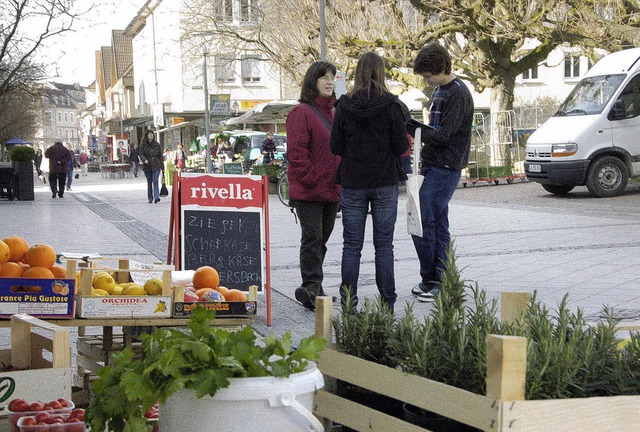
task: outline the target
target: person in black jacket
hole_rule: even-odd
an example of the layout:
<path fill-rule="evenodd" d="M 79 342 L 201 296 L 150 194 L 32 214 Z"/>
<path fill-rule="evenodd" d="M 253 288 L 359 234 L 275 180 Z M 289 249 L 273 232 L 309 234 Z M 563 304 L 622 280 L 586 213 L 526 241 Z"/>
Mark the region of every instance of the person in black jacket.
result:
<path fill-rule="evenodd" d="M 440 280 L 450 240 L 448 212 L 448 204 L 454 193 L 461 177 L 461 170 L 467 166 L 469 156 L 474 105 L 471 93 L 465 84 L 452 73 L 450 55 L 439 43 L 431 43 L 420 50 L 414 63 L 414 73 L 421 75 L 426 83 L 435 88 L 432 94 L 429 119 L 429 129 L 422 128 L 421 173 L 425 177 L 419 193 L 423 235 L 412 237 L 420 263 L 421 282 L 411 290 L 419 301 L 429 302 L 434 300 L 441 292 Z"/>
<path fill-rule="evenodd" d="M 275 154 L 277 150 L 276 145 L 274 141 L 273 133 L 267 131 L 266 137 L 263 142 L 261 148 L 261 152 L 263 156 L 263 160 L 262 162 L 264 165 L 271 164 L 275 158 Z"/>
<path fill-rule="evenodd" d="M 161 146 L 155 139 L 155 133 L 151 130 L 147 130 L 139 148 L 139 157 L 142 163 L 142 169 L 147 179 L 148 199 L 148 203 L 159 203 L 160 199 L 159 180 L 160 174 L 163 168 L 163 151 Z"/>
<path fill-rule="evenodd" d="M 58 197 L 63 198 L 66 183 L 67 171 L 67 166 L 70 159 L 71 158 L 69 150 L 62 144 L 62 138 L 56 138 L 54 145 L 46 149 L 44 155 L 49 161 L 49 180 L 52 193 L 52 198 Z"/>
<path fill-rule="evenodd" d="M 395 289 L 393 239 L 398 203 L 398 182 L 408 179 L 401 165 L 401 155 L 410 147 L 405 124 L 409 117 L 409 110 L 396 96 L 390 93 L 385 84 L 385 67 L 383 59 L 372 51 L 361 56 L 357 64 L 353 88 L 338 100 L 330 141 L 331 152 L 342 157 L 336 181 L 342 185 L 340 205 L 342 211 L 343 235 L 344 240 L 341 271 L 342 281 L 340 291 L 344 308 L 347 297 L 346 288 L 351 291 L 351 308 L 358 304 L 357 287 L 367 214 L 370 208 L 372 213 L 376 283 L 382 299 L 392 312 L 397 297 Z"/>

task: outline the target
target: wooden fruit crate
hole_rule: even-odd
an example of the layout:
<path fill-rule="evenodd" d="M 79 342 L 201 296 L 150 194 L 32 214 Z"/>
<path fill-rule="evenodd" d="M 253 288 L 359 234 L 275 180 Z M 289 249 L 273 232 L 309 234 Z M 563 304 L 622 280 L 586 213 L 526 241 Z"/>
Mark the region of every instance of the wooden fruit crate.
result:
<path fill-rule="evenodd" d="M 23 398 L 32 402 L 37 400 L 48 401 L 63 397 L 71 400 L 72 378 L 70 338 L 68 329 L 44 321 L 26 314 L 16 314 L 11 317 L 11 349 L 0 351 L 0 361 L 6 365 L 10 365 L 16 368 L 25 369 L 8 372 L 0 372 L 0 387 L 2 388 L 0 402 L 0 415 L 6 415 L 5 408 L 9 401 L 16 398 Z"/>
<path fill-rule="evenodd" d="M 483 431 L 513 432 L 566 431 L 638 431 L 640 423 L 640 396 L 624 396 L 550 400 L 524 400 L 526 367 L 526 339 L 521 337 L 490 335 L 487 341 L 487 395 L 479 395 L 448 385 L 404 372 L 342 353 L 330 348 L 324 350 L 318 362 L 319 368 L 325 376 L 325 389 L 318 392 L 314 400 L 314 415 L 324 419 L 328 429 L 333 421 L 358 431 L 394 431 L 398 432 L 429 431 L 424 428 L 352 401 L 337 394 L 335 380 L 339 380 L 437 414 Z M 332 307 L 330 296 L 316 299 L 316 334 L 332 341 L 331 311 Z M 517 305 L 505 305 L 503 297 L 502 319 L 517 310 Z M 521 302 L 522 297 L 514 296 L 513 300 Z"/>

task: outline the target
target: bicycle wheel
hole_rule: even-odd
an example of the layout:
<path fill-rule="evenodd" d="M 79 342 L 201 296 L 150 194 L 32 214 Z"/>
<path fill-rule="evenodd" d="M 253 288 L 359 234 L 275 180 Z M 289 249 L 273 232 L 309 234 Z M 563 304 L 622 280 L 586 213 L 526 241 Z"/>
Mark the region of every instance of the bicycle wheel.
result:
<path fill-rule="evenodd" d="M 290 207 L 289 200 L 289 184 L 287 171 L 285 170 L 282 174 L 278 182 L 277 189 L 278 197 L 284 206 Z"/>

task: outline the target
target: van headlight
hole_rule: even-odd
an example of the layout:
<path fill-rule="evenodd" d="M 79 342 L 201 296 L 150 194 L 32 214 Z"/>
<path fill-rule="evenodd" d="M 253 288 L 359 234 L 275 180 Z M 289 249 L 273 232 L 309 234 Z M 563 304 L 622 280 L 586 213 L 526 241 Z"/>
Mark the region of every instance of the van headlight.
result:
<path fill-rule="evenodd" d="M 577 153 L 578 149 L 578 145 L 575 143 L 567 143 L 563 144 L 552 144 L 552 157 L 564 157 L 571 156 Z"/>

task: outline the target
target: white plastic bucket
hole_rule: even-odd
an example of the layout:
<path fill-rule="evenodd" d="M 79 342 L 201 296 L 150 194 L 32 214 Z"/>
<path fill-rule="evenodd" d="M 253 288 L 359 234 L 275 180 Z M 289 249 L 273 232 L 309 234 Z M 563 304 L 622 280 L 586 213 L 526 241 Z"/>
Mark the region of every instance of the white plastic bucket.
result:
<path fill-rule="evenodd" d="M 165 404 L 160 405 L 160 431 L 165 432 L 187 431 L 194 432 L 225 431 L 279 432 L 308 431 L 320 432 L 324 430 L 322 424 L 312 414 L 314 392 L 324 386 L 323 378 L 315 363 L 311 362 L 305 371 L 291 375 L 287 378 L 264 377 L 254 378 L 231 378 L 229 388 L 220 389 L 214 397 L 206 396 L 197 400 L 194 390 L 182 390 L 169 397 Z"/>

